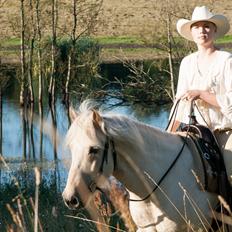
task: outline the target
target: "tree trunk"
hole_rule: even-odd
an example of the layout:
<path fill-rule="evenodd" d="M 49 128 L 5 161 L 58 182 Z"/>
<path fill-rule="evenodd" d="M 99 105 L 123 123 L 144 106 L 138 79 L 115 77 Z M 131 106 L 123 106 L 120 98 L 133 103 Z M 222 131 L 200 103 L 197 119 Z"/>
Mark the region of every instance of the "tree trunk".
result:
<path fill-rule="evenodd" d="M 31 26 L 30 43 L 29 61 L 28 70 L 28 76 L 29 94 L 29 99 L 30 103 L 33 103 L 34 101 L 34 94 L 32 81 L 33 75 L 33 70 L 32 72 L 33 66 L 33 62 L 34 44 L 36 34 L 36 30 L 34 22 L 34 9 L 32 0 L 30 0 L 30 4 L 29 2 L 30 8 L 30 21 Z"/>
<path fill-rule="evenodd" d="M 33 75 L 33 70 L 32 72 L 33 66 L 33 60 L 34 44 L 34 38 L 31 38 L 30 45 L 29 61 L 28 77 L 29 93 L 29 97 L 30 103 L 33 103 L 34 101 L 34 93 L 32 81 Z"/>
<path fill-rule="evenodd" d="M 52 52 L 51 59 L 51 74 L 50 79 L 48 92 L 49 94 L 49 101 L 51 105 L 53 105 L 55 100 L 55 73 L 56 71 L 55 66 L 56 46 L 56 31 L 58 16 L 58 0 L 52 0 L 52 37 L 51 54 Z"/>
<path fill-rule="evenodd" d="M 2 124 L 3 126 L 3 122 L 2 118 L 3 114 L 2 109 L 3 111 L 3 106 L 2 99 L 3 101 L 2 96 L 3 96 L 2 92 L 2 89 L 0 89 L 0 155 L 2 155 L 2 149 L 3 135 L 3 129 Z"/>
<path fill-rule="evenodd" d="M 24 0 L 20 0 L 21 4 L 20 10 L 21 12 L 21 60 L 21 80 L 20 97 L 20 104 L 23 105 L 25 104 L 26 92 L 26 88 L 25 71 L 25 23 L 24 6 Z"/>
<path fill-rule="evenodd" d="M 168 44 L 168 52 L 169 68 L 170 72 L 171 86 L 171 95 L 173 102 L 175 98 L 175 94 L 174 77 L 173 66 L 172 51 L 171 32 L 171 28 L 170 15 L 168 12 L 167 17 L 167 28 Z"/>
<path fill-rule="evenodd" d="M 71 76 L 72 58 L 75 50 L 76 42 L 76 38 L 77 20 L 77 0 L 73 0 L 73 25 L 72 32 L 71 36 L 72 46 L 69 53 L 68 62 L 68 69 L 66 81 L 65 86 L 65 103 L 67 107 L 69 105 L 68 100 L 69 102 L 69 85 Z"/>
<path fill-rule="evenodd" d="M 38 63 L 38 67 L 39 85 L 39 89 L 38 96 L 39 102 L 42 102 L 43 85 L 42 79 L 42 75 L 41 58 L 41 37 L 40 20 L 40 0 L 36 0 L 36 21 L 37 33 L 38 53 L 37 51 Z"/>
<path fill-rule="evenodd" d="M 73 55 L 69 54 L 68 59 L 68 68 L 66 80 L 65 87 L 65 91 L 64 95 L 65 93 L 64 100 L 65 104 L 67 107 L 69 100 L 69 85 L 71 72 L 71 68 L 72 56 Z"/>

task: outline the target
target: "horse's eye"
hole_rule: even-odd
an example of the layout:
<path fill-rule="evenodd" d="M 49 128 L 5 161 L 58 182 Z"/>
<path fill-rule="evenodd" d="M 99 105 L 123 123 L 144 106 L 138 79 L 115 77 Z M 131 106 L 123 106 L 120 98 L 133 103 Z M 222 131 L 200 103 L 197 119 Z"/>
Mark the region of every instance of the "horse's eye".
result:
<path fill-rule="evenodd" d="M 93 155 L 97 154 L 100 148 L 96 146 L 92 146 L 91 148 L 90 146 L 89 153 L 89 154 Z"/>

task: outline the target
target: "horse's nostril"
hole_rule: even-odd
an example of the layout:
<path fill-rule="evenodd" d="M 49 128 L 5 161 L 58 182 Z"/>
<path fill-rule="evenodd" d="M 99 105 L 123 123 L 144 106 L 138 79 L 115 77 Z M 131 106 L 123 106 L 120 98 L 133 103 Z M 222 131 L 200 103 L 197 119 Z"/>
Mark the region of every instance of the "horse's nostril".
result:
<path fill-rule="evenodd" d="M 73 198 L 72 196 L 70 200 L 65 199 L 65 202 L 67 206 L 71 209 L 75 209 L 79 207 L 79 199 L 78 201 L 77 197 L 73 196 Z"/>
<path fill-rule="evenodd" d="M 74 208 L 78 207 L 79 203 L 78 199 L 76 197 L 72 197 L 70 201 L 71 206 L 76 207 Z"/>

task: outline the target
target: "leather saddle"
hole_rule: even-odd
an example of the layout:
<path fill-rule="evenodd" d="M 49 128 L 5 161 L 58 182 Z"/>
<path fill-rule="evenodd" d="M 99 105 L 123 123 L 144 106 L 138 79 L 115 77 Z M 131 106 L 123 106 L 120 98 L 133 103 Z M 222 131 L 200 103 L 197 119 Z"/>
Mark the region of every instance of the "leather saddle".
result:
<path fill-rule="evenodd" d="M 195 146 L 203 167 L 204 179 L 203 184 L 204 182 L 203 188 L 207 191 L 221 195 L 231 206 L 231 187 L 229 183 L 224 162 L 222 153 L 219 147 L 216 139 L 212 131 L 207 127 L 203 125 L 198 124 L 195 118 L 192 118 L 191 124 L 180 125 L 180 131 L 187 133 L 189 137 L 195 145 Z M 196 116 L 191 116 L 191 117 L 195 117 Z"/>

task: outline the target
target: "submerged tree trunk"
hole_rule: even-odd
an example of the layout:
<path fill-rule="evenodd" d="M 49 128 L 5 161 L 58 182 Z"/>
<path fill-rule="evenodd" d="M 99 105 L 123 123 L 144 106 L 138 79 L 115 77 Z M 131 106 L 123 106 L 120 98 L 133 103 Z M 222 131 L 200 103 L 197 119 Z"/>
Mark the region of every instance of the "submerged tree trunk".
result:
<path fill-rule="evenodd" d="M 32 104 L 30 108 L 28 122 L 29 122 L 29 147 L 30 151 L 29 149 L 29 154 L 33 153 L 32 154 L 32 156 L 34 160 L 36 159 L 35 154 L 35 150 L 34 135 L 34 126 L 33 128 L 34 122 L 34 105 Z"/>
<path fill-rule="evenodd" d="M 27 131 L 26 127 L 27 129 L 26 122 L 26 109 L 24 105 L 22 108 L 21 106 L 21 111 L 22 127 L 22 151 L 23 159 L 26 160 L 27 142 Z"/>
<path fill-rule="evenodd" d="M 39 138 L 39 149 L 40 159 L 42 162 L 43 158 L 43 104 L 41 101 L 39 104 L 39 116 L 40 122 L 39 135 L 40 133 Z"/>
<path fill-rule="evenodd" d="M 52 136 L 53 148 L 54 156 L 54 160 L 57 160 L 57 128 L 56 113 L 56 109 L 55 104 L 52 104 L 50 107 L 51 112 L 52 124 Z"/>
<path fill-rule="evenodd" d="M 36 19 L 37 37 L 37 48 L 38 66 L 38 71 L 39 85 L 38 98 L 39 102 L 42 102 L 43 84 L 42 79 L 42 75 L 41 58 L 41 36 L 40 19 L 41 15 L 40 14 L 40 0 L 36 0 Z"/>
<path fill-rule="evenodd" d="M 21 78 L 20 85 L 21 83 L 20 94 L 20 104 L 23 105 L 25 104 L 26 92 L 26 87 L 25 70 L 25 22 L 24 5 L 24 0 L 20 0 L 21 4 L 20 10 L 21 12 L 21 60 Z"/>

